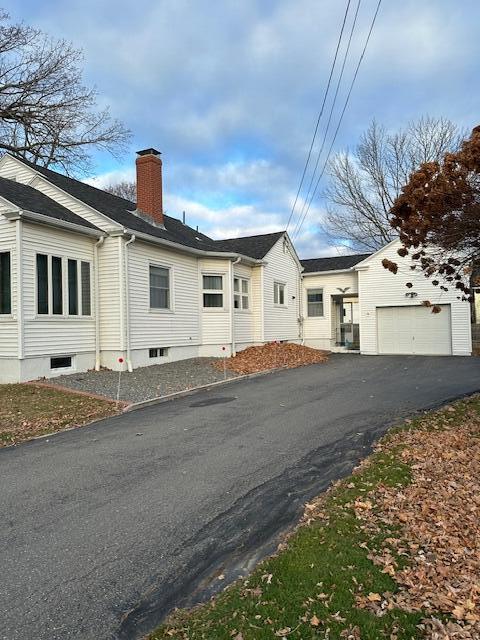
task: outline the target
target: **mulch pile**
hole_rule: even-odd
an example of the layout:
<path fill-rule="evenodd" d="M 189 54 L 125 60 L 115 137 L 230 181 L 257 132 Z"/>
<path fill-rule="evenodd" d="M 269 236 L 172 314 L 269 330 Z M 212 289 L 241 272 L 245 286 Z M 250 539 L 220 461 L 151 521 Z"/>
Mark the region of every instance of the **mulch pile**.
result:
<path fill-rule="evenodd" d="M 429 430 L 419 429 L 398 433 L 378 448 L 390 450 L 394 447 L 402 447 L 401 460 L 412 467 L 412 483 L 402 488 L 381 486 L 372 491 L 366 500 L 357 501 L 354 506 L 356 515 L 369 533 L 374 534 L 384 527 L 398 527 L 398 534 L 385 540 L 381 549 L 370 549 L 370 559 L 392 577 L 401 588 L 397 594 L 373 594 L 357 597 L 357 606 L 373 611 L 378 615 L 393 607 L 411 611 L 426 611 L 432 617 L 422 623 L 424 635 L 432 640 L 480 639 L 480 415 L 470 407 L 463 416 L 454 407 L 450 406 L 437 413 L 432 430 L 432 417 L 428 418 Z M 407 565 L 399 568 L 397 560 L 400 556 L 406 558 Z M 443 622 L 440 614 L 449 614 L 454 621 Z"/>
<path fill-rule="evenodd" d="M 270 343 L 260 346 L 250 347 L 240 352 L 236 356 L 225 359 L 225 364 L 228 369 L 240 374 L 248 374 L 272 369 L 283 368 L 293 368 L 301 366 L 319 363 L 325 363 L 328 359 L 329 352 L 315 349 L 296 344 L 288 343 Z M 223 359 L 215 362 L 214 366 L 223 371 L 224 363 Z"/>

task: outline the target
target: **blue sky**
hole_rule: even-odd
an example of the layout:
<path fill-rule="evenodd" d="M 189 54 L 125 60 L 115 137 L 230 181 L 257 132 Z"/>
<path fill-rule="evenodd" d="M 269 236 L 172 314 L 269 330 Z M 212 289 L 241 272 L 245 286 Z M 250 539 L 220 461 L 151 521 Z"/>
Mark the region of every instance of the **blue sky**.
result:
<path fill-rule="evenodd" d="M 154 146 L 163 153 L 165 208 L 168 214 L 179 217 L 185 209 L 188 223 L 217 238 L 273 231 L 284 228 L 293 202 L 323 94 L 345 6 L 344 0 L 221 0 L 143 0 L 135 2 L 120 0 L 4 0 L 3 7 L 16 19 L 21 19 L 58 37 L 66 38 L 85 51 L 85 82 L 96 85 L 103 103 L 134 132 L 130 151 L 119 161 L 98 154 L 94 173 L 98 185 L 134 176 L 134 156 L 137 149 Z M 353 147 L 373 117 L 393 130 L 422 115 L 445 116 L 468 129 L 479 123 L 480 2 L 476 1 L 428 0 L 384 0 L 335 148 L 339 150 Z M 335 254 L 339 248 L 329 245 L 319 229 L 325 207 L 320 193 L 296 242 L 301 257 Z M 362 0 L 357 31 L 346 73 L 345 88 L 351 79 L 377 0 Z"/>

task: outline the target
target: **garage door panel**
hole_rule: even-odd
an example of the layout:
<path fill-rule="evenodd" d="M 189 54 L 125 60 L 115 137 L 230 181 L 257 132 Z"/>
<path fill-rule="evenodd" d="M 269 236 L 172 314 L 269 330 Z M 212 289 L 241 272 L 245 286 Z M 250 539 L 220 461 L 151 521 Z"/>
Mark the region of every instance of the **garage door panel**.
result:
<path fill-rule="evenodd" d="M 415 306 L 377 307 L 377 314 L 378 352 L 386 354 L 408 354 L 447 355 L 451 354 L 451 328 L 450 305 L 441 305 L 441 313 L 432 315 L 431 309 L 422 305 Z"/>

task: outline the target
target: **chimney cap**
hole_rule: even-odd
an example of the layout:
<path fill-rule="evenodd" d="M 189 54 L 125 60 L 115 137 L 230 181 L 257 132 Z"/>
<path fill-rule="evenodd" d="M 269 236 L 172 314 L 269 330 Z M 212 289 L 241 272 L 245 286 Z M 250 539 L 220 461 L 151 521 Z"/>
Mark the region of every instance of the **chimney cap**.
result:
<path fill-rule="evenodd" d="M 138 153 L 136 154 L 140 156 L 151 155 L 157 156 L 161 155 L 161 152 L 153 148 L 147 148 L 136 152 Z"/>

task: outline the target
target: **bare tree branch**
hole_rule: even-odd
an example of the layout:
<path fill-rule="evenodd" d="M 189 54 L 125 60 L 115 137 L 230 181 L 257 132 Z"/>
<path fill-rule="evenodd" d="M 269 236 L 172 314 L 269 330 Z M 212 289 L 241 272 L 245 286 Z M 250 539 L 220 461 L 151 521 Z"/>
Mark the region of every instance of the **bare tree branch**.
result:
<path fill-rule="evenodd" d="M 123 124 L 111 117 L 108 109 L 97 110 L 97 90 L 83 86 L 81 69 L 82 54 L 65 41 L 51 38 L 42 32 L 23 23 L 12 24 L 7 13 L 0 11 L 0 148 L 43 166 L 56 165 L 68 172 L 86 172 L 90 166 L 90 155 L 93 148 L 105 150 L 119 157 L 131 135 Z"/>
<path fill-rule="evenodd" d="M 449 151 L 457 150 L 464 134 L 454 123 L 444 118 L 423 117 L 395 133 L 390 133 L 374 120 L 365 132 L 353 153 L 343 152 L 332 159 L 329 167 L 330 183 L 325 192 L 327 203 L 327 215 L 324 230 L 336 245 L 342 243 L 355 250 L 376 250 L 395 237 L 395 231 L 390 224 L 390 210 L 410 176 L 422 163 L 437 161 Z"/>

